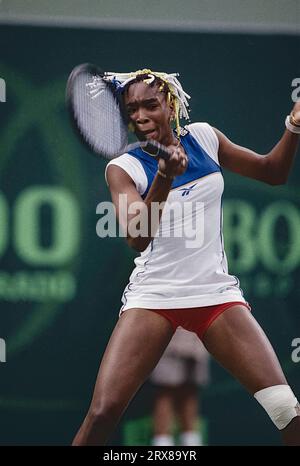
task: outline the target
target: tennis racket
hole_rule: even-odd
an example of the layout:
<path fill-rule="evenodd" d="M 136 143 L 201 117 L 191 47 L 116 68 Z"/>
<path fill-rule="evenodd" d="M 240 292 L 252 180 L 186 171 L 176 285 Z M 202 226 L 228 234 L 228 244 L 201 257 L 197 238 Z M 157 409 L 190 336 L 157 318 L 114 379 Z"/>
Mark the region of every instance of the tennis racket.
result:
<path fill-rule="evenodd" d="M 140 147 L 150 155 L 154 157 L 159 157 L 167 160 L 170 156 L 168 149 L 164 146 L 153 140 L 139 141 L 132 144 L 128 143 L 128 119 L 124 108 L 123 101 L 117 86 L 112 81 L 105 78 L 105 74 L 98 66 L 87 63 L 76 66 L 72 71 L 68 79 L 66 90 L 66 100 L 73 125 L 77 134 L 81 140 L 95 155 L 103 157 L 107 159 L 112 159 L 126 152 Z"/>

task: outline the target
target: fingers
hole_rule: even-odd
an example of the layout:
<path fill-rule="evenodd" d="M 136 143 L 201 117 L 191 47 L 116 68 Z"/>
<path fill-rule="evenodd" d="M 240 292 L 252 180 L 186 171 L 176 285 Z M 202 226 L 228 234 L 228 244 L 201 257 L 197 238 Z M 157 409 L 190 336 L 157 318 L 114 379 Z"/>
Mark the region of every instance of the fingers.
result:
<path fill-rule="evenodd" d="M 168 161 L 166 161 L 166 166 L 169 167 L 171 168 L 169 169 L 174 169 L 177 167 L 183 166 L 184 160 L 186 160 L 186 157 L 183 151 L 177 148 L 172 152 L 172 153 Z"/>
<path fill-rule="evenodd" d="M 300 124 L 300 101 L 298 102 L 296 102 L 292 111 L 292 114 L 297 123 L 299 122 Z"/>
<path fill-rule="evenodd" d="M 174 149 L 171 154 L 170 158 L 167 160 L 160 160 L 159 163 L 160 169 L 161 169 L 171 176 L 176 176 L 182 174 L 186 170 L 188 163 L 188 158 L 182 147 L 178 146 L 180 147 L 174 147 Z"/>
<path fill-rule="evenodd" d="M 296 122 L 300 124 L 300 107 L 298 111 L 294 111 L 293 114 L 293 116 Z"/>
<path fill-rule="evenodd" d="M 174 157 L 176 160 L 179 166 L 183 167 L 184 168 L 187 166 L 188 160 L 186 153 L 181 149 L 183 148 L 176 148 L 176 149 L 173 154 L 175 154 Z"/>
<path fill-rule="evenodd" d="M 187 156 L 184 154 L 184 155 L 181 159 L 181 165 L 184 167 L 186 167 L 188 162 Z"/>

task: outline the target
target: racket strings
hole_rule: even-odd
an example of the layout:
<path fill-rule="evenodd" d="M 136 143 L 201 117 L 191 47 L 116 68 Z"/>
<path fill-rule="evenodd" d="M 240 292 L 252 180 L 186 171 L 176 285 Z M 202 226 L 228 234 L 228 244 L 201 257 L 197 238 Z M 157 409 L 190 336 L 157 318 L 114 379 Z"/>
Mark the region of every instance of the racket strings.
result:
<path fill-rule="evenodd" d="M 128 145 L 128 130 L 126 116 L 124 120 L 122 115 L 123 103 L 122 105 L 120 90 L 113 79 L 108 80 L 106 76 L 103 77 L 103 72 L 97 66 L 87 63 L 76 66 L 72 71 L 67 82 L 66 97 L 67 103 L 75 130 L 82 140 L 92 151 L 96 155 L 111 159 L 131 150 L 142 147 L 151 155 L 168 159 L 170 154 L 167 148 L 159 144 L 155 141 L 139 141 Z"/>
<path fill-rule="evenodd" d="M 127 143 L 127 129 L 122 118 L 118 103 L 108 86 L 101 77 L 91 75 L 87 76 L 85 72 L 77 77 L 74 93 L 74 104 L 75 116 L 85 138 L 94 151 L 102 153 L 106 158 L 111 158 L 118 154 Z"/>

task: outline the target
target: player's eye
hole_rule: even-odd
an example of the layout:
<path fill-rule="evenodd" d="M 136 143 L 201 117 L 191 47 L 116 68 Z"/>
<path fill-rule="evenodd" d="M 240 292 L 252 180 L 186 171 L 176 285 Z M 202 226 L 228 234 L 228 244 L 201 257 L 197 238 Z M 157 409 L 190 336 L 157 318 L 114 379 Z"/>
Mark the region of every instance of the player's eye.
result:
<path fill-rule="evenodd" d="M 137 108 L 131 107 L 127 107 L 127 111 L 128 115 L 131 115 L 135 113 L 136 109 Z"/>

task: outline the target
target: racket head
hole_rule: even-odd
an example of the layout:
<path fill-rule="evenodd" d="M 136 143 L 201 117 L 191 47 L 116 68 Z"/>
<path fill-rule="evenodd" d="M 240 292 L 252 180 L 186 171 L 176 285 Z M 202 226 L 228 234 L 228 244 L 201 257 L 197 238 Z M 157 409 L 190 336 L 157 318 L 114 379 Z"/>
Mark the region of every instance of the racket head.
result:
<path fill-rule="evenodd" d="M 126 149 L 128 142 L 128 131 L 126 118 L 123 109 L 123 102 L 114 85 L 109 81 L 105 79 L 105 74 L 98 66 L 89 63 L 85 63 L 75 67 L 72 71 L 68 79 L 66 89 L 66 102 L 70 114 L 72 125 L 82 142 L 91 150 L 94 155 L 111 159 L 121 154 Z"/>

